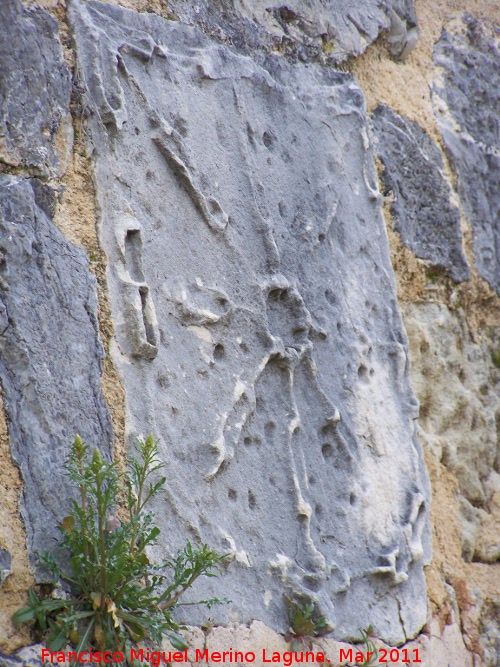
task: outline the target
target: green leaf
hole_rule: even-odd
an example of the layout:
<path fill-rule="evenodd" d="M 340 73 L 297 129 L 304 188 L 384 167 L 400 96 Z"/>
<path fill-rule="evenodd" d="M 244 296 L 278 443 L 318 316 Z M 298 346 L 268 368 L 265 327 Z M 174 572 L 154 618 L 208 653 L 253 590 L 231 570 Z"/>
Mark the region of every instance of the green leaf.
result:
<path fill-rule="evenodd" d="M 165 634 L 174 648 L 181 651 L 189 647 L 184 638 L 179 634 L 174 632 L 167 631 Z"/>
<path fill-rule="evenodd" d="M 90 643 L 90 639 L 96 618 L 92 618 L 92 619 L 87 626 L 84 631 L 80 638 L 78 645 L 76 648 L 76 652 L 79 653 L 87 647 L 88 643 Z"/>
<path fill-rule="evenodd" d="M 15 623 L 20 624 L 27 622 L 35 618 L 35 610 L 29 606 L 25 606 L 15 612 L 12 617 L 12 621 Z"/>
<path fill-rule="evenodd" d="M 51 624 L 53 631 L 49 636 L 47 640 L 47 647 L 52 651 L 59 651 L 65 648 L 67 644 L 67 640 L 68 628 L 65 624 L 59 625 L 52 622 Z"/>

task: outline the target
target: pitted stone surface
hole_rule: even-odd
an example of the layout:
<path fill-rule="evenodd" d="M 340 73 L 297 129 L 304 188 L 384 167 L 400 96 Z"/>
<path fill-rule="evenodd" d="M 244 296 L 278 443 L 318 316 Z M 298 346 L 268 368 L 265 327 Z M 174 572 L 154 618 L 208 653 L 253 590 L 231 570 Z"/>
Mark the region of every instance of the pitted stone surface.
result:
<path fill-rule="evenodd" d="M 0 176 L 0 248 L 2 255 L 0 267 L 0 374 L 13 458 L 20 468 L 23 480 L 22 511 L 26 527 L 30 557 L 35 563 L 37 551 L 52 550 L 59 534 L 56 527 L 68 509 L 68 481 L 62 468 L 76 432 L 91 446 L 96 446 L 109 455 L 112 441 L 112 428 L 100 387 L 100 367 L 103 350 L 97 334 L 95 280 L 89 272 L 85 253 L 66 241 L 44 211 L 50 199 L 50 188 L 32 180 Z"/>
<path fill-rule="evenodd" d="M 0 4 L 0 25 L 9 27 L 0 31 L 0 161 L 12 167 L 28 168 L 36 175 L 47 177 L 61 175 L 65 170 L 72 143 L 72 125 L 69 109 L 71 84 L 70 75 L 64 61 L 58 35 L 57 21 L 47 12 L 36 5 L 30 9 L 23 6 L 20 0 L 3 0 Z"/>
<path fill-rule="evenodd" d="M 349 57 L 361 54 L 383 32 L 387 31 L 390 52 L 395 57 L 404 59 L 414 47 L 418 38 L 416 15 L 413 0 L 359 0 L 354 3 L 349 0 L 291 0 L 285 3 L 262 0 L 228 0 L 215 4 L 209 0 L 201 0 L 195 3 L 185 0 L 170 0 L 169 7 L 181 21 L 195 25 L 212 37 L 246 52 L 254 53 L 261 49 L 268 50 L 279 50 L 293 59 L 304 61 L 330 59 L 338 63 Z"/>
<path fill-rule="evenodd" d="M 479 273 L 500 294 L 500 34 L 499 30 L 466 14 L 461 21 L 448 31 L 444 31 L 434 50 L 434 62 L 443 68 L 442 78 L 433 85 L 433 96 L 436 114 L 445 144 L 459 178 L 459 191 L 468 222 L 472 226 L 477 269 Z"/>
<path fill-rule="evenodd" d="M 154 506 L 163 536 L 157 552 L 163 557 L 189 538 L 204 541 L 233 557 L 225 577 L 203 583 L 201 594 L 231 597 L 233 605 L 210 610 L 216 622 L 257 618 L 283 629 L 285 592 L 315 600 L 341 639 L 356 636 L 371 623 L 377 634 L 396 644 L 417 633 L 427 617 L 423 565 L 429 558 L 428 483 L 414 427 L 418 406 L 410 386 L 406 338 L 397 303 L 362 95 L 350 75 L 270 58 L 264 67 L 209 40 L 193 28 L 103 4 L 73 0 L 70 11 L 82 78 L 86 78 L 101 242 L 109 257 L 108 282 L 116 336 L 113 356 L 123 378 L 126 395 L 128 438 L 151 432 L 160 438 L 161 453 L 168 467 L 168 494 Z"/>
<path fill-rule="evenodd" d="M 385 105 L 379 105 L 372 114 L 373 127 L 377 138 L 376 151 L 384 167 L 382 179 L 387 190 L 392 192 L 394 197 L 391 212 L 395 220 L 395 229 L 401 236 L 402 242 L 420 258 L 428 260 L 437 266 L 446 269 L 455 281 L 468 280 L 470 272 L 462 248 L 462 236 L 460 228 L 460 214 L 458 208 L 450 203 L 451 189 L 442 172 L 443 163 L 440 151 L 430 137 L 416 124 L 397 114 Z"/>
<path fill-rule="evenodd" d="M 421 404 L 419 424 L 427 435 L 429 449 L 457 476 L 462 519 L 462 544 L 463 556 L 466 561 L 495 562 L 500 556 L 500 544 L 494 522 L 500 502 L 499 448 L 497 428 L 497 421 L 500 410 L 500 373 L 492 364 L 489 350 L 484 342 L 474 342 L 464 317 L 439 304 L 412 304 L 406 303 L 403 310 L 405 324 L 410 341 L 413 385 Z"/>

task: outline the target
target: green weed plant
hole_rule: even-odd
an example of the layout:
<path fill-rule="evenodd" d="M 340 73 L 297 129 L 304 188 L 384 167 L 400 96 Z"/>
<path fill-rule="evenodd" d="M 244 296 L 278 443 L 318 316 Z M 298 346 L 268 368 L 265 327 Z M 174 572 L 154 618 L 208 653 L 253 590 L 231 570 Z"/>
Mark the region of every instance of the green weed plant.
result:
<path fill-rule="evenodd" d="M 40 555 L 57 582 L 65 582 L 69 592 L 58 599 L 40 599 L 33 589 L 29 591 L 28 604 L 14 613 L 13 620 L 18 623 L 33 621 L 43 633 L 47 633 L 46 644 L 51 651 L 61 651 L 69 644 L 79 652 L 87 648 L 123 650 L 128 654 L 131 646 L 148 638 L 159 645 L 164 634 L 175 648 L 181 650 L 187 646 L 171 613 L 181 603 L 180 598 L 200 576 L 216 577 L 224 558 L 206 545 L 194 546 L 189 542 L 174 557 L 154 566 L 147 556 L 147 548 L 155 543 L 161 531 L 154 523 L 154 515 L 145 509 L 147 503 L 162 490 L 166 483 L 166 476 L 154 481 L 163 466 L 158 457 L 158 444 L 151 435 L 144 441 L 138 440 L 135 455 L 128 458 L 127 472 L 121 474 L 116 463 L 104 461 L 97 449 L 92 453 L 78 435 L 75 439 L 65 466 L 71 480 L 78 489 L 78 498 L 72 501 L 70 514 L 60 524 L 62 553 L 69 554 L 69 568 L 59 564 L 64 561 L 53 554 Z M 215 598 L 195 603 L 210 606 L 229 601 Z M 121 521 L 116 518 L 117 508 L 124 505 L 126 518 Z"/>
<path fill-rule="evenodd" d="M 312 646 L 316 638 L 325 634 L 328 630 L 327 622 L 322 615 L 314 619 L 315 608 L 313 603 L 302 603 L 285 596 L 288 624 L 289 628 L 285 636 L 285 641 L 291 643 L 291 651 L 303 651 L 304 647 L 308 650 L 312 650 Z"/>

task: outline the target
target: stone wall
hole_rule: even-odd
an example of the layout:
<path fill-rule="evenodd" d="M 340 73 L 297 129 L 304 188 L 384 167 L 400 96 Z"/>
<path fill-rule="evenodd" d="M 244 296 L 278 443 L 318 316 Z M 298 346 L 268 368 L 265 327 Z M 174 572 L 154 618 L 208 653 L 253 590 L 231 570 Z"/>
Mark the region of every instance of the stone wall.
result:
<path fill-rule="evenodd" d="M 69 503 L 62 465 L 74 433 L 121 461 L 137 436 L 155 433 L 168 468 L 169 488 L 154 506 L 163 537 L 153 554 L 168 556 L 188 538 L 232 554 L 226 574 L 199 591 L 231 598 L 232 604 L 210 611 L 212 630 L 191 629 L 192 645 L 259 651 L 285 646 L 285 594 L 312 601 L 333 630 L 324 645 L 333 664 L 339 663 L 339 641 L 354 641 L 370 624 L 379 643 L 419 650 L 423 663 L 494 667 L 500 660 L 500 360 L 500 242 L 498 218 L 500 10 L 487 2 L 361 2 L 268 3 L 140 0 L 107 3 L 79 0 L 5 1 L 0 8 L 0 313 L 0 379 L 3 393 L 2 482 L 5 492 L 0 540 L 0 650 L 9 653 L 31 642 L 27 633 L 9 623 L 30 585 L 48 579 L 37 555 L 57 540 L 57 525 Z M 204 625 L 204 615 L 192 612 L 181 618 L 194 626 Z"/>

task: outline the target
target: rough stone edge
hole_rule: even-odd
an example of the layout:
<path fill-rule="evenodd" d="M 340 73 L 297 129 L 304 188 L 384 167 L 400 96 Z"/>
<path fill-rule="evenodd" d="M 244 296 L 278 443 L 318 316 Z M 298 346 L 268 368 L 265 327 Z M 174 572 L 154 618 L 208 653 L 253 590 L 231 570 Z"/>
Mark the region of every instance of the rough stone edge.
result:
<path fill-rule="evenodd" d="M 53 222 L 68 241 L 85 250 L 89 260 L 88 269 L 97 279 L 98 321 L 98 334 L 107 352 L 109 342 L 113 337 L 114 326 L 111 318 L 106 281 L 106 255 L 99 245 L 97 234 L 97 217 L 95 191 L 83 126 L 85 114 L 85 101 L 78 98 L 78 89 L 73 86 L 70 104 L 70 114 L 73 127 L 73 150 L 69 152 L 68 164 L 64 173 L 57 178 L 50 178 L 50 185 L 57 193 L 57 206 Z M 12 614 L 26 602 L 27 591 L 34 583 L 34 577 L 29 565 L 25 529 L 20 512 L 22 484 L 19 470 L 12 460 L 5 410 L 0 392 L 0 456 L 2 463 L 0 474 L 0 488 L 4 494 L 4 501 L 0 506 L 0 523 L 3 532 L 12 529 L 9 538 L 9 549 L 12 553 L 12 573 L 0 588 L 0 652 L 11 652 L 30 643 L 29 626 L 17 627 L 11 621 Z M 124 425 L 125 394 L 120 379 L 109 354 L 105 356 L 101 377 L 102 392 L 111 417 L 114 436 L 114 458 L 123 467 L 125 460 Z M 67 9 L 63 0 L 42 0 L 36 3 L 57 19 L 65 61 L 73 81 L 77 80 L 70 27 L 66 17 Z M 0 171 L 7 174 L 38 177 L 36 169 L 24 169 L 20 175 L 18 169 L 2 164 Z M 33 0 L 22 0 L 23 4 L 29 8 Z M 3 546 L 4 532 L 0 536 L 0 547 Z M 4 518 L 8 516 L 12 519 L 10 523 Z"/>
<path fill-rule="evenodd" d="M 29 564 L 26 542 L 26 534 L 20 513 L 20 500 L 22 485 L 19 470 L 12 460 L 6 417 L 1 392 L 0 394 L 0 458 L 2 462 L 0 469 L 0 487 L 2 495 L 2 501 L 0 505 L 0 524 L 2 528 L 0 536 L 0 547 L 7 549 L 12 556 L 11 572 L 0 587 L 0 651 L 11 651 L 29 641 L 29 633 L 27 628 L 15 627 L 11 620 L 12 615 L 25 601 L 25 591 L 33 584 L 34 580 Z"/>

